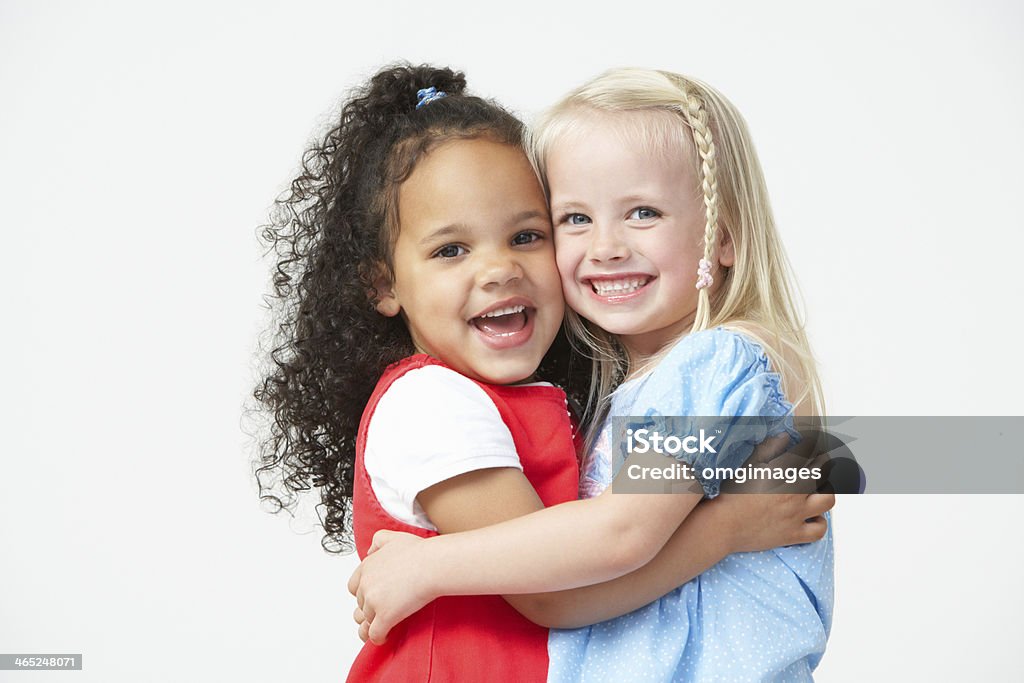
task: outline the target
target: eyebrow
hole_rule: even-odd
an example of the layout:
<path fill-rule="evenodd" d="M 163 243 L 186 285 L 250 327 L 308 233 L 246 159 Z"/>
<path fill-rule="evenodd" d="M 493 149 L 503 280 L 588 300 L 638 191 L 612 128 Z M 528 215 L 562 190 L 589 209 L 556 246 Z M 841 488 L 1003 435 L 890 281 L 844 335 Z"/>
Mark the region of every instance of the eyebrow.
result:
<path fill-rule="evenodd" d="M 654 193 L 635 193 L 619 198 L 619 201 L 626 203 L 640 203 L 653 201 L 654 197 Z"/>
<path fill-rule="evenodd" d="M 512 224 L 516 224 L 536 218 L 549 219 L 548 213 L 535 210 L 527 210 L 514 215 L 511 221 Z"/>
<path fill-rule="evenodd" d="M 614 201 L 620 204 L 630 204 L 661 203 L 656 197 L 656 193 L 633 193 L 623 196 L 614 198 Z M 580 212 L 584 213 L 592 209 L 585 203 L 575 200 L 571 201 L 563 202 L 551 205 L 552 213 Z"/>
<path fill-rule="evenodd" d="M 460 223 L 455 223 L 444 226 L 430 233 L 420 241 L 420 245 L 424 246 L 443 238 L 453 235 L 456 235 L 466 231 L 466 226 Z"/>
<path fill-rule="evenodd" d="M 583 212 L 589 209 L 583 204 L 576 201 L 570 201 L 551 205 L 552 213 L 575 212 Z"/>

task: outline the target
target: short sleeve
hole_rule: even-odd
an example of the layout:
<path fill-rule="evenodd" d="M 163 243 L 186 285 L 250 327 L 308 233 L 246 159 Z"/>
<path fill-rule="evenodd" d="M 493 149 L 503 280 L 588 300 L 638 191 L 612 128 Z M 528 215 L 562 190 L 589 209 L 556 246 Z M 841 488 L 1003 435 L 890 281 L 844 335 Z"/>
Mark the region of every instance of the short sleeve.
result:
<path fill-rule="evenodd" d="M 693 466 L 708 498 L 717 496 L 723 479 L 718 469 L 742 467 L 761 441 L 786 432 L 794 443 L 801 439 L 793 424 L 793 407 L 781 391 L 781 377 L 771 369 L 769 359 L 758 344 L 733 331 L 717 328 L 684 337 L 657 367 L 641 391 L 637 405 L 648 407 L 644 417 L 687 418 L 681 421 L 687 431 L 697 432 L 702 428 L 715 436 L 715 446 L 693 454 L 682 452 L 676 457 Z"/>
<path fill-rule="evenodd" d="M 397 519 L 414 526 L 436 530 L 416 501 L 420 492 L 442 481 L 474 470 L 498 467 L 522 468 L 512 436 L 491 399 L 477 384 L 450 369 L 438 366 L 427 366 L 410 371 L 395 381 L 380 399 L 368 426 L 364 462 L 374 492 L 383 509 Z"/>

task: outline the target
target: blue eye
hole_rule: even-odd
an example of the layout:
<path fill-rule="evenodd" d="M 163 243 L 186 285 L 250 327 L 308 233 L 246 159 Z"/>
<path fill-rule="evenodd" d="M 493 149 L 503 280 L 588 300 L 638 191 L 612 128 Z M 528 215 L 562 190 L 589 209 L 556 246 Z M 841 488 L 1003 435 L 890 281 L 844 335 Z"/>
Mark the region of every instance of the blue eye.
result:
<path fill-rule="evenodd" d="M 629 216 L 630 220 L 648 220 L 659 217 L 660 213 L 653 209 L 648 207 L 638 207 L 631 212 Z"/>
<path fill-rule="evenodd" d="M 541 234 L 533 231 L 527 231 L 518 233 L 513 237 L 512 242 L 513 245 L 518 246 L 529 244 L 538 241 L 544 237 Z"/>
<path fill-rule="evenodd" d="M 576 226 L 589 224 L 592 220 L 584 214 L 578 213 L 570 213 L 563 218 L 561 222 Z"/>
<path fill-rule="evenodd" d="M 433 258 L 452 259 L 462 255 L 465 251 L 464 247 L 457 245 L 444 245 L 432 254 Z"/>

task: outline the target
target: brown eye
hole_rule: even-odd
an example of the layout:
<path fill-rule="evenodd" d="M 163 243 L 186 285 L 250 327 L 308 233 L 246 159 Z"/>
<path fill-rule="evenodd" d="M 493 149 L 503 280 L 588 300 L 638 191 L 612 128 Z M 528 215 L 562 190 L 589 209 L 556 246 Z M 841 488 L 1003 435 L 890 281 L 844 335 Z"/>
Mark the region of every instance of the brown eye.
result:
<path fill-rule="evenodd" d="M 440 248 L 431 255 L 436 258 L 449 259 L 455 258 L 461 255 L 465 252 L 464 248 L 458 245 L 445 245 Z"/>
<path fill-rule="evenodd" d="M 518 246 L 532 243 L 542 239 L 542 235 L 532 231 L 518 233 L 512 240 L 512 244 Z"/>

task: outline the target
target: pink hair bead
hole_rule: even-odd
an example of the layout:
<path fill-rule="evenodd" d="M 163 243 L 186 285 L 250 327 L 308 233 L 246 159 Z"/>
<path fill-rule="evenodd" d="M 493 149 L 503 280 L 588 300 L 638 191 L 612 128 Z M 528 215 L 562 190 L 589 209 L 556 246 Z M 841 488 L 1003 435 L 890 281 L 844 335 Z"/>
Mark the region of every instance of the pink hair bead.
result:
<path fill-rule="evenodd" d="M 713 278 L 711 274 L 712 263 L 704 258 L 699 261 L 698 274 L 698 279 L 696 285 L 697 290 L 709 287 L 713 284 Z"/>

